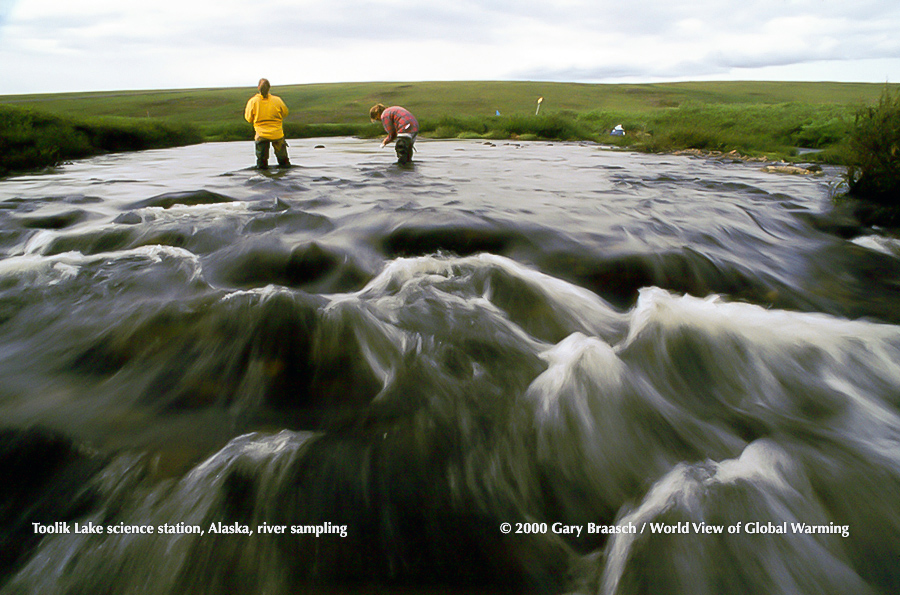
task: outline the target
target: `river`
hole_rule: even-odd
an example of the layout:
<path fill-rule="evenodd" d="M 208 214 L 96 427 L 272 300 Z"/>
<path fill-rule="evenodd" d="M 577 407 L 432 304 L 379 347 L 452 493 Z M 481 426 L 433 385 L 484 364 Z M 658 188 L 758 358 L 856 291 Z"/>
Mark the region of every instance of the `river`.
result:
<path fill-rule="evenodd" d="M 102 156 L 0 181 L 0 473 L 0 594 L 81 594 L 496 593 L 709 594 L 891 594 L 900 587 L 900 243 L 833 214 L 830 198 L 840 172 L 829 168 L 818 177 L 764 173 L 760 164 L 618 151 L 587 143 L 419 140 L 413 165 L 401 166 L 373 140 L 330 138 L 292 141 L 290 169 L 253 170 L 253 143 L 224 143 Z"/>

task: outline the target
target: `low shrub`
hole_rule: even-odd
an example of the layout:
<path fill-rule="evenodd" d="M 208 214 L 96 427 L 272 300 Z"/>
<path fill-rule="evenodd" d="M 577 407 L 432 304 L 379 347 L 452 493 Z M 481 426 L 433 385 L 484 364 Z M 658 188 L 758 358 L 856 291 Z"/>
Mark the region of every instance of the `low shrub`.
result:
<path fill-rule="evenodd" d="M 852 128 L 852 122 L 841 115 L 827 119 L 804 122 L 796 132 L 791 135 L 792 143 L 799 147 L 820 149 L 832 145 L 840 143 L 848 137 Z"/>
<path fill-rule="evenodd" d="M 596 130 L 589 123 L 583 122 L 574 114 L 559 113 L 546 115 L 480 116 L 469 117 L 447 116 L 420 122 L 420 134 L 436 138 L 466 138 L 470 139 L 481 138 L 489 139 L 524 138 L 550 140 L 579 140 L 594 139 L 597 135 Z"/>
<path fill-rule="evenodd" d="M 245 121 L 236 119 L 223 122 L 209 123 L 202 125 L 200 129 L 205 141 L 210 142 L 237 141 L 242 140 L 253 140 L 254 134 L 252 126 Z"/>
<path fill-rule="evenodd" d="M 370 127 L 368 125 L 351 123 L 314 123 L 310 124 L 287 122 L 283 126 L 286 138 L 306 138 L 323 137 L 346 136 L 355 136 L 365 134 Z M 252 127 L 248 125 L 251 138 L 253 134 Z"/>
<path fill-rule="evenodd" d="M 0 105 L 0 176 L 12 172 L 51 166 L 66 160 L 109 152 L 153 149 L 197 143 L 203 141 L 200 132 L 193 127 L 167 123 L 160 120 L 128 118 L 98 118 L 90 120 L 77 120 L 20 108 L 13 106 Z"/>
<path fill-rule="evenodd" d="M 793 103 L 773 104 L 710 104 L 690 102 L 677 108 L 660 110 L 647 114 L 643 124 L 630 122 L 631 129 L 648 132 L 649 137 L 637 143 L 634 148 L 655 151 L 667 151 L 688 148 L 724 151 L 736 150 L 744 154 L 785 158 L 797 154 L 796 147 L 817 148 L 821 149 L 845 142 L 851 128 L 852 110 L 849 106 Z"/>
<path fill-rule="evenodd" d="M 59 117 L 7 106 L 0 106 L 0 175 L 13 171 L 42 167 L 55 164 L 64 159 L 86 156 L 92 152 L 89 138 L 82 132 L 67 124 Z"/>
<path fill-rule="evenodd" d="M 286 138 L 303 138 L 349 136 L 356 136 L 366 138 L 370 138 L 379 134 L 379 130 L 367 124 L 349 123 L 316 123 L 284 122 L 283 127 Z M 233 120 L 225 122 L 204 125 L 201 130 L 204 142 L 239 141 L 254 140 L 254 130 L 252 125 L 242 120 Z"/>
<path fill-rule="evenodd" d="M 900 210 L 900 92 L 892 95 L 886 88 L 877 105 L 859 110 L 850 138 L 848 150 L 846 179 L 850 196 Z"/>
<path fill-rule="evenodd" d="M 539 116 L 514 116 L 497 120 L 498 127 L 509 134 L 517 136 L 521 138 L 527 135 L 542 139 L 553 140 L 578 140 L 593 139 L 596 135 L 596 131 L 585 124 L 572 117 L 568 117 L 562 114 L 550 114 Z"/>

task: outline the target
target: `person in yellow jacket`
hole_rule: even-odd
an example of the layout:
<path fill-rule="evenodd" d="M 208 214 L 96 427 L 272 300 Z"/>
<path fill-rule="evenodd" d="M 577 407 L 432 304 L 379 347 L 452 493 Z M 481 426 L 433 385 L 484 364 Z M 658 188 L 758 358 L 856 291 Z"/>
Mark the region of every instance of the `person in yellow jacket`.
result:
<path fill-rule="evenodd" d="M 279 167 L 289 167 L 290 163 L 282 124 L 284 117 L 290 112 L 280 97 L 273 95 L 269 92 L 271 86 L 268 80 L 264 78 L 259 81 L 258 88 L 259 92 L 248 101 L 245 110 L 245 119 L 254 125 L 257 165 L 258 169 L 268 169 L 269 145 L 272 145 Z"/>

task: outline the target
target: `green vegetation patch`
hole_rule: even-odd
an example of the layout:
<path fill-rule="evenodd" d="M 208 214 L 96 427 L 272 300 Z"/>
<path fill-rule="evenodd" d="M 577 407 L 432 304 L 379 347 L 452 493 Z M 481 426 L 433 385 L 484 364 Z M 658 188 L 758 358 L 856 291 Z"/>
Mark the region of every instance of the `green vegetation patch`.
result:
<path fill-rule="evenodd" d="M 859 110 L 850 138 L 848 151 L 846 180 L 849 192 L 842 199 L 857 199 L 863 201 L 857 210 L 857 215 L 867 223 L 900 228 L 900 91 L 892 93 L 886 88 L 876 105 Z"/>
<path fill-rule="evenodd" d="M 176 125 L 158 120 L 110 117 L 87 119 L 75 119 L 37 111 L 31 109 L 0 104 L 0 175 L 15 171 L 20 171 L 54 165 L 62 161 L 104 153 L 171 147 L 202 142 L 203 138 L 196 128 L 183 125 Z"/>
<path fill-rule="evenodd" d="M 640 148 L 651 151 L 666 151 L 687 148 L 723 151 L 736 151 L 748 155 L 765 155 L 771 158 L 787 158 L 796 155 L 798 148 L 830 150 L 817 158 L 839 161 L 853 126 L 854 107 L 845 105 L 793 103 L 775 104 L 711 104 L 689 103 L 681 107 L 654 113 L 636 126 L 647 133 Z"/>
<path fill-rule="evenodd" d="M 900 207 L 900 92 L 895 94 L 885 91 L 877 105 L 859 111 L 851 137 L 847 178 L 851 194 L 876 202 Z"/>

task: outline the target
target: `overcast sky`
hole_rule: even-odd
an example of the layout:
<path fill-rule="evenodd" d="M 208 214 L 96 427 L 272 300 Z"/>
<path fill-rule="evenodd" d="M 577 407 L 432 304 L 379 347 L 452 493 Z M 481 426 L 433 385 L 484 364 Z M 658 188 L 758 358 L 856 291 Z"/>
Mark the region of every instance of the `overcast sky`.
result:
<path fill-rule="evenodd" d="M 521 0 L 254 0 L 0 0 L 0 94 L 132 89 L 254 86 L 259 77 L 268 77 L 274 86 L 320 82 L 449 80 L 535 80 L 609 83 L 690 80 L 807 80 L 900 82 L 900 0 Z"/>

